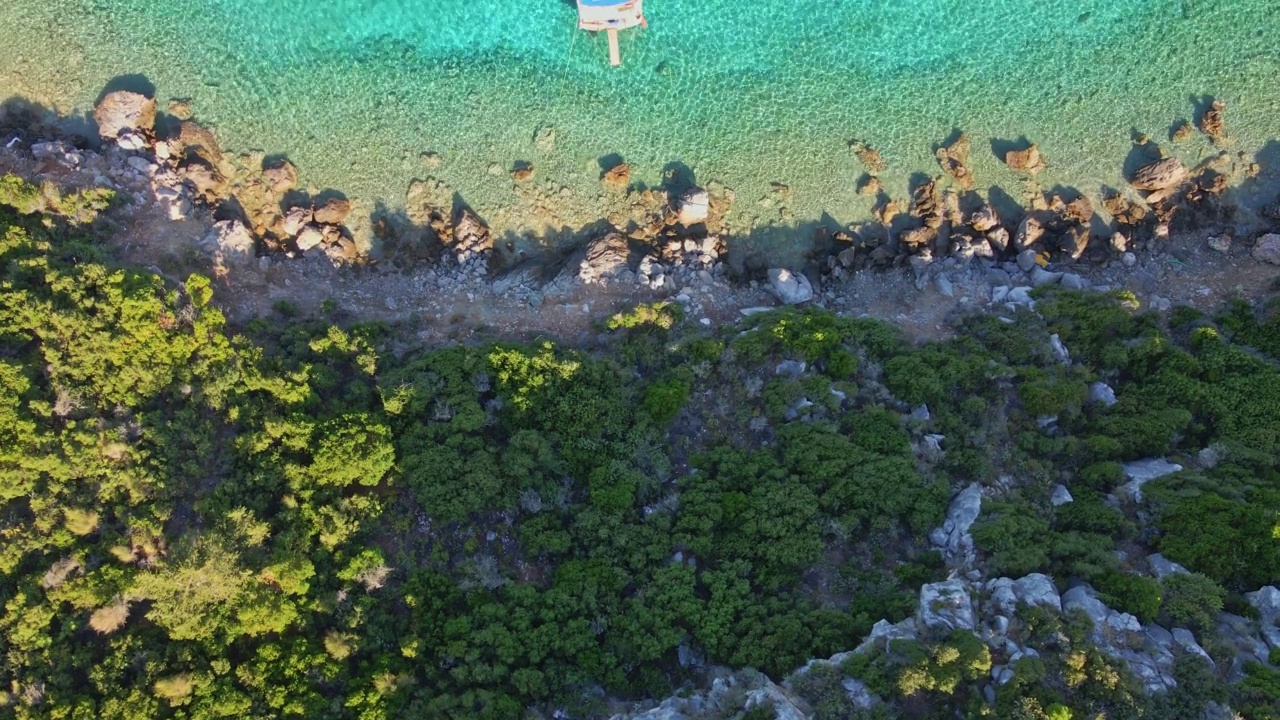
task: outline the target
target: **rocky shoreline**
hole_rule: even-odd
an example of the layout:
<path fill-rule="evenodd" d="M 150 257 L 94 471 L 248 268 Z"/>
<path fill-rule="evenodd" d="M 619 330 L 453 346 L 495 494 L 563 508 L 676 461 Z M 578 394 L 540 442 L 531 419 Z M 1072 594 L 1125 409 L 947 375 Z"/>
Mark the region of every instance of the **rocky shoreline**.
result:
<path fill-rule="evenodd" d="M 315 263 L 333 265 L 338 276 L 358 267 L 403 288 L 378 302 L 352 298 L 368 314 L 400 311 L 416 292 L 444 298 L 480 296 L 536 314 L 547 305 L 589 305 L 593 297 L 670 297 L 706 324 L 723 322 L 737 311 L 778 304 L 852 305 L 864 270 L 905 270 L 917 288 L 965 305 L 1028 304 L 1030 287 L 1056 283 L 1072 288 L 1127 287 L 1136 276 L 1149 304 L 1158 309 L 1172 305 L 1143 271 L 1161 258 L 1183 264 L 1206 255 L 1280 263 L 1280 236 L 1240 221 L 1228 197 L 1233 184 L 1255 182 L 1260 169 L 1245 153 L 1224 150 L 1190 168 L 1149 138 L 1135 138 L 1135 155 L 1144 160 L 1131 175 L 1131 187 L 1105 193 L 1100 211 L 1087 196 L 1063 187 L 1043 191 L 1034 180 L 1049 162 L 1036 145 L 1008 151 L 1003 160 L 1026 178 L 1023 206 L 977 194 L 969 167 L 970 140 L 961 134 L 937 150 L 940 176 L 918 180 L 909 199 L 891 199 L 876 177 L 886 163 L 874 149 L 856 140 L 850 148 L 868 172 L 858 182 L 859 192 L 877 197 L 876 219 L 848 228 L 817 227 L 807 239 L 802 265 L 780 266 L 729 236 L 722 217 L 735 200 L 732 190 L 714 184 L 669 192 L 630 186 L 625 163 L 601 172 L 602 187 L 626 200 L 628 217 L 609 218 L 556 246 L 536 248 L 518 238 L 500 237 L 451 189 L 430 178 L 412 184 L 404 213 L 372 212 L 335 191 L 298 188 L 298 171 L 285 159 L 256 154 L 234 157 L 219 146 L 213 132 L 193 121 L 190 104 L 174 100 L 162 114 L 154 98 L 121 90 L 105 95 L 94 113 L 101 149 L 90 140 L 16 135 L 6 143 L 0 167 L 32 180 L 114 189 L 127 199 L 128 212 L 154 218 L 146 232 L 167 232 L 164 222 L 187 227 L 185 241 L 203 253 L 213 274 L 257 293 L 281 274 L 287 287 L 323 276 L 350 285 Z M 1225 107 L 1217 102 L 1199 119 L 1199 131 L 1226 148 Z M 1170 136 L 1171 145 L 1195 131 L 1184 122 Z M 21 113 L 11 110 L 0 126 L 22 127 Z M 1280 206 L 1272 205 L 1262 213 L 1269 222 L 1280 218 Z M 775 188 L 784 204 L 788 188 Z M 196 238 L 190 225 L 206 228 Z"/>

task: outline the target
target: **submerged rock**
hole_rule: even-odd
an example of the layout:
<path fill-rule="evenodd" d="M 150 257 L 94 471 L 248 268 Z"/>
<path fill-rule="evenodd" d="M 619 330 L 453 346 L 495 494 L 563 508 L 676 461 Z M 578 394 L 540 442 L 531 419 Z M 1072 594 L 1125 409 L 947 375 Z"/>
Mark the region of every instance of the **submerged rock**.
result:
<path fill-rule="evenodd" d="M 1220 144 L 1226 139 L 1225 122 L 1225 115 L 1226 107 L 1225 103 L 1219 100 L 1213 100 L 1210 106 L 1201 117 L 1199 124 L 1200 130 L 1216 144 Z"/>
<path fill-rule="evenodd" d="M 630 185 L 631 171 L 631 166 L 626 163 L 619 163 L 604 173 L 602 177 L 602 181 L 606 187 L 617 189 L 625 189 Z"/>
<path fill-rule="evenodd" d="M 315 221 L 322 224 L 341 225 L 348 217 L 352 209 L 352 203 L 345 198 L 337 197 L 330 197 L 317 206 L 314 211 Z"/>
<path fill-rule="evenodd" d="M 1047 164 L 1040 152 L 1037 145 L 1033 144 L 1025 150 L 1013 150 L 1006 152 L 1004 159 L 1009 168 L 1016 171 L 1036 174 L 1047 168 Z"/>

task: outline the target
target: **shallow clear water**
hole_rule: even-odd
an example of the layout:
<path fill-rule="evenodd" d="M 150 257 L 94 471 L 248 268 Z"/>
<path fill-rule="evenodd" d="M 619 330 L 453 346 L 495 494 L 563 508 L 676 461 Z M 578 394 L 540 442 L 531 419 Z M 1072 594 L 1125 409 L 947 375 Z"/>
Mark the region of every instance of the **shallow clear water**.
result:
<path fill-rule="evenodd" d="M 868 215 L 871 202 L 853 192 L 862 170 L 847 148 L 852 138 L 865 139 L 888 159 L 887 188 L 902 196 L 912 172 L 938 173 L 932 149 L 958 127 L 973 137 L 973 168 L 983 189 L 997 184 L 1017 195 L 1018 181 L 992 154 L 992 140 L 1026 137 L 1039 143 L 1053 166 L 1041 179 L 1093 192 L 1117 181 L 1135 129 L 1164 140 L 1173 121 L 1193 116 L 1193 99 L 1212 94 L 1229 102 L 1229 128 L 1237 148 L 1251 153 L 1280 133 L 1280 2 L 1264 0 L 647 0 L 650 29 L 623 34 L 624 68 L 609 69 L 604 40 L 574 30 L 575 9 L 563 0 L 7 0 L 0 16 L 0 96 L 23 95 L 62 109 L 84 111 L 112 77 L 137 72 L 155 84 L 160 98 L 193 97 L 197 113 L 233 148 L 288 154 L 315 187 L 337 187 L 366 202 L 398 207 L 412 178 L 438 177 L 500 226 L 513 228 L 576 227 L 619 208 L 599 191 L 599 158 L 616 153 L 634 165 L 636 181 L 657 185 L 669 163 L 684 163 L 701 183 L 716 180 L 737 191 L 732 220 L 738 229 L 809 222 L 826 215 L 844 223 Z M 515 186 L 506 172 L 518 161 L 532 161 L 537 172 L 533 186 Z M 543 155 L 533 141 L 539 127 L 556 128 L 555 152 Z M 788 207 L 764 201 L 774 181 L 792 188 Z M 443 155 L 442 167 L 426 168 L 418 157 L 429 150 Z M 1178 150 L 1192 159 L 1209 151 L 1199 139 Z"/>

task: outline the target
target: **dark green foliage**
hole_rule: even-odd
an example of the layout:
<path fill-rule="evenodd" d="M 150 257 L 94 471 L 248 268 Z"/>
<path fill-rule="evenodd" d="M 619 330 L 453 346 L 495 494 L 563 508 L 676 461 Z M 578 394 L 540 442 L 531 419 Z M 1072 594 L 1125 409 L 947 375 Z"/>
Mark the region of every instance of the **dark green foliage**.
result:
<path fill-rule="evenodd" d="M 1163 599 L 1161 611 L 1173 626 L 1184 627 L 1197 631 L 1211 627 L 1218 614 L 1224 606 L 1226 591 L 1209 577 L 1199 573 L 1177 573 L 1165 577 L 1161 582 Z"/>
<path fill-rule="evenodd" d="M 551 343 L 415 348 L 395 326 L 335 324 L 284 305 L 233 335 L 212 303 L 213 283 L 195 275 L 178 287 L 150 274 L 113 267 L 83 227 L 107 200 L 5 181 L 0 200 L 44 216 L 23 218 L 0 208 L 0 690 L 0 712 L 24 718 L 423 717 L 454 719 L 605 715 L 610 698 L 662 697 L 696 678 L 678 660 L 691 651 L 713 664 L 758 668 L 779 679 L 808 660 L 855 647 L 876 620 L 909 617 L 923 585 L 949 573 L 925 537 L 941 523 L 954 485 L 1007 476 L 973 531 L 990 575 L 1042 571 L 1089 580 L 1117 607 L 1176 625 L 1208 628 L 1226 593 L 1277 581 L 1278 383 L 1274 366 L 1189 319 L 1172 338 L 1120 299 L 1052 292 L 1013 325 L 979 315 L 963 320 L 958 338 L 912 348 L 891 326 L 810 309 L 768 312 L 720 334 L 682 335 L 678 306 L 657 304 L 614 316 L 599 353 L 574 352 Z M 959 632 L 939 642 L 892 641 L 887 652 L 854 656 L 839 670 L 819 665 L 794 683 L 821 717 L 855 717 L 839 681 L 854 674 L 891 702 L 873 717 L 1155 717 L 1188 717 L 1198 698 L 1225 698 L 1204 667 L 1178 660 L 1179 691 L 1146 706 L 1114 664 L 1085 646 L 1080 623 L 1027 607 L 1018 620 L 1043 655 L 1019 660 L 991 711 L 979 710 L 993 658 L 978 638 Z M 1117 463 L 1141 454 L 1209 447 L 1223 456 L 1217 468 L 1155 480 L 1144 489 L 1162 551 L 1205 575 L 1170 576 L 1162 585 L 1120 571 L 1114 549 L 1147 543 L 1134 507 L 1110 508 L 1102 498 L 1123 481 Z M 1251 718 L 1276 709 L 1275 672 L 1258 666 L 1230 700 Z M 1121 402 L 1111 409 L 1083 405 L 1084 387 L 1099 376 L 1116 386 Z M 1264 333 L 1232 308 L 1223 329 L 1234 340 Z M 1047 347 L 1057 331 L 1083 365 L 1061 367 Z M 1076 502 L 1052 509 L 1047 488 L 1068 483 Z M 781 359 L 804 359 L 807 369 L 794 378 L 774 371 Z M 927 402 L 930 419 L 907 418 L 908 406 Z M 1040 414 L 1059 415 L 1056 429 L 1037 427 Z"/>
<path fill-rule="evenodd" d="M 995 503 L 984 503 L 983 515 L 972 529 L 975 546 L 989 555 L 988 564 L 993 575 L 1016 577 L 1046 569 L 1049 562 L 1048 545 L 1049 523 L 1025 506 Z"/>
<path fill-rule="evenodd" d="M 1157 525 L 1162 533 L 1159 543 L 1160 551 L 1170 559 L 1228 586 L 1251 589 L 1280 580 L 1280 543 L 1275 536 L 1276 518 L 1273 510 L 1224 498 L 1214 494 L 1203 494 L 1176 500 L 1162 509 L 1157 519 Z"/>
<path fill-rule="evenodd" d="M 664 425 L 672 420 L 678 413 L 688 399 L 690 388 L 689 384 L 681 379 L 672 379 L 656 382 L 647 389 L 644 399 L 644 407 L 657 424 Z"/>
<path fill-rule="evenodd" d="M 1251 346 L 1275 359 L 1280 360 L 1280 312 L 1276 312 L 1280 305 L 1280 299 L 1274 296 L 1260 308 L 1256 309 L 1248 303 L 1238 299 L 1230 303 L 1216 318 L 1219 325 L 1241 343 Z"/>
<path fill-rule="evenodd" d="M 1154 622 L 1161 608 L 1162 588 L 1160 583 L 1146 576 L 1110 571 L 1094 579 L 1094 584 L 1105 603 L 1117 609 L 1132 614 L 1144 624 Z"/>

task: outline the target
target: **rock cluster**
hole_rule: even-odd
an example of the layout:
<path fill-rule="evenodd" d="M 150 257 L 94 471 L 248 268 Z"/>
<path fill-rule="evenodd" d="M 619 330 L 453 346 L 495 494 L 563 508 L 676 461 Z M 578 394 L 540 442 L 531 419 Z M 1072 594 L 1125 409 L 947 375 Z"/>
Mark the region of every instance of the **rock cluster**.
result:
<path fill-rule="evenodd" d="M 941 550 L 948 562 L 954 565 L 963 567 L 972 566 L 976 556 L 970 529 L 981 512 L 982 500 L 981 485 L 972 482 L 951 501 L 944 524 L 930 533 L 930 540 L 933 545 Z"/>

